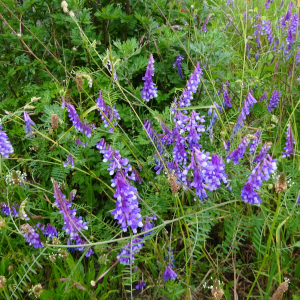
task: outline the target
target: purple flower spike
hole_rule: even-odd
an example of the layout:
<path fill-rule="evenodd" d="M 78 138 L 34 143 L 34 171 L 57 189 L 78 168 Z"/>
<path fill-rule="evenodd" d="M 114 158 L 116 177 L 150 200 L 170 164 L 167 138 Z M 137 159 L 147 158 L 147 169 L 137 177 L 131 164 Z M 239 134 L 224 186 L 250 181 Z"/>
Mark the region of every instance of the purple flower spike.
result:
<path fill-rule="evenodd" d="M 105 127 L 109 127 L 109 132 L 111 132 L 111 134 L 114 130 L 111 126 L 107 119 L 114 125 L 112 126 L 116 126 L 116 121 L 114 120 L 120 120 L 120 117 L 118 112 L 115 107 L 115 106 L 110 107 L 112 106 L 106 105 L 106 104 L 102 96 L 101 91 L 99 91 L 99 96 L 95 101 L 98 107 L 101 109 L 105 116 L 101 113 L 101 119 L 103 120 L 104 126 Z M 106 115 L 106 119 L 105 117 Z"/>
<path fill-rule="evenodd" d="M 11 205 L 11 207 L 6 203 L 5 202 L 1 202 L 0 205 L 2 209 L 2 213 L 3 213 L 8 216 L 17 218 L 19 215 L 19 206 L 20 208 L 19 204 L 15 203 Z"/>
<path fill-rule="evenodd" d="M 153 215 L 153 217 L 146 216 L 145 219 L 145 221 L 144 226 L 142 230 L 145 231 L 152 229 L 154 227 L 154 223 L 150 220 L 155 220 L 157 219 L 155 215 Z M 151 235 L 151 233 L 154 231 L 152 231 L 145 233 L 144 236 Z"/>
<path fill-rule="evenodd" d="M 63 164 L 64 167 L 67 167 L 70 163 L 71 165 L 72 170 L 74 167 L 75 167 L 72 155 L 70 154 L 69 154 L 66 162 L 64 163 Z"/>
<path fill-rule="evenodd" d="M 183 80 L 183 76 L 181 68 L 181 61 L 185 58 L 181 55 L 180 55 L 176 57 L 176 61 L 173 64 L 173 68 L 177 67 L 178 69 L 177 75 L 178 73 L 179 75 Z"/>
<path fill-rule="evenodd" d="M 21 225 L 20 229 L 23 234 L 23 236 L 26 240 L 27 243 L 29 243 L 29 245 L 33 245 L 34 248 L 42 248 L 43 246 L 43 244 L 40 239 L 39 234 L 35 231 L 33 227 L 26 223 L 26 224 Z"/>
<path fill-rule="evenodd" d="M 54 237 L 58 237 L 58 233 L 55 227 L 50 224 L 47 224 L 46 228 L 43 232 L 43 234 L 50 238 L 51 240 Z"/>
<path fill-rule="evenodd" d="M 272 30 L 271 22 L 268 20 L 262 20 L 262 33 L 266 35 L 267 35 L 267 39 L 269 40 L 269 44 L 271 44 L 273 39 Z"/>
<path fill-rule="evenodd" d="M 76 141 L 76 145 L 78 148 L 80 144 L 81 145 L 84 147 L 85 147 L 85 144 L 82 142 L 81 141 L 77 136 Z"/>
<path fill-rule="evenodd" d="M 121 253 L 117 253 L 117 258 L 120 262 L 122 264 L 133 264 L 134 262 L 134 255 L 140 251 L 144 243 L 142 239 L 138 237 L 135 240 L 135 237 L 132 241 L 132 243 L 128 243 L 122 248 Z"/>
<path fill-rule="evenodd" d="M 12 146 L 9 140 L 8 141 L 8 137 L 5 130 L 0 130 L 0 154 L 6 158 L 8 158 L 10 154 L 12 154 L 14 151 Z M 0 124 L 0 129 L 3 129 L 1 125 Z"/>
<path fill-rule="evenodd" d="M 88 228 L 86 224 L 87 224 L 87 222 L 83 222 L 82 217 L 76 218 L 76 209 L 71 209 L 71 203 L 70 203 L 66 200 L 66 196 L 62 193 L 58 184 L 55 180 L 52 179 L 54 191 L 54 196 L 55 200 L 54 205 L 58 207 L 59 211 L 62 215 L 64 220 L 64 227 L 61 229 L 65 229 L 67 234 L 69 234 L 71 239 L 75 240 L 79 237 L 79 233 L 82 229 L 87 230 Z"/>
<path fill-rule="evenodd" d="M 222 104 L 224 108 L 231 108 L 231 97 L 230 99 L 228 90 L 227 85 L 223 83 L 223 92 L 224 90 L 223 97 L 223 104 Z"/>
<path fill-rule="evenodd" d="M 266 92 L 261 96 L 260 101 L 261 102 L 267 99 L 267 93 Z"/>
<path fill-rule="evenodd" d="M 69 113 L 69 118 L 71 121 L 75 129 L 80 132 L 83 132 L 83 126 L 82 122 L 81 122 L 79 117 L 74 106 L 66 102 L 65 105 L 67 106 L 67 110 Z"/>
<path fill-rule="evenodd" d="M 145 75 L 142 79 L 146 82 L 144 84 L 144 88 L 141 92 L 142 96 L 142 98 L 148 102 L 149 102 L 149 100 L 154 98 L 157 97 L 157 88 L 152 80 L 152 78 L 154 75 L 154 69 L 155 71 L 154 65 L 154 61 L 153 56 L 151 53 L 150 55 L 147 68 Z"/>
<path fill-rule="evenodd" d="M 180 98 L 179 105 L 181 107 L 186 107 L 191 105 L 191 101 L 193 98 L 193 94 L 195 94 L 201 81 L 201 78 L 203 73 L 201 68 L 199 62 L 198 62 L 196 67 L 194 71 L 194 73 L 192 73 L 187 83 L 186 88 L 184 88 L 182 94 Z"/>
<path fill-rule="evenodd" d="M 254 158 L 253 163 L 259 162 L 266 157 L 267 153 L 271 147 L 272 146 L 272 142 L 268 142 L 264 144 L 261 149 L 258 155 Z"/>
<path fill-rule="evenodd" d="M 272 93 L 268 107 L 268 111 L 270 112 L 274 110 L 277 106 L 280 100 L 281 93 L 280 93 L 276 90 L 275 89 Z"/>
<path fill-rule="evenodd" d="M 295 153 L 294 147 L 295 141 L 292 131 L 291 123 L 289 123 L 287 130 L 287 135 L 286 146 L 283 148 L 287 151 L 282 153 L 284 154 L 282 156 L 283 158 L 288 157 L 291 155 L 294 155 Z"/>
<path fill-rule="evenodd" d="M 242 139 L 237 149 L 232 152 L 227 158 L 227 162 L 229 162 L 231 160 L 235 163 L 233 164 L 237 164 L 239 163 L 239 159 L 243 159 L 243 157 L 245 153 L 246 149 L 250 142 L 250 140 L 246 134 Z"/>
<path fill-rule="evenodd" d="M 208 15 L 205 20 L 202 26 L 201 31 L 203 32 L 207 32 L 207 24 L 210 18 L 210 15 Z"/>
<path fill-rule="evenodd" d="M 291 50 L 292 44 L 294 43 L 293 36 L 291 28 L 291 25 L 288 29 L 286 41 L 287 45 L 288 46 L 287 51 Z"/>
<path fill-rule="evenodd" d="M 249 149 L 250 150 L 250 154 L 253 155 L 255 152 L 257 148 L 257 147 L 260 142 L 261 131 L 258 130 L 254 135 L 256 137 L 252 140 L 252 144 L 251 142 Z"/>
<path fill-rule="evenodd" d="M 136 290 L 143 290 L 143 287 L 147 286 L 146 285 L 146 283 L 142 281 L 139 281 L 137 285 L 136 286 Z"/>
<path fill-rule="evenodd" d="M 241 191 L 241 197 L 244 202 L 252 205 L 256 205 L 260 206 L 260 204 L 262 201 L 259 196 L 257 192 L 255 192 L 253 186 L 251 182 L 247 182 L 243 187 Z"/>
<path fill-rule="evenodd" d="M 173 271 L 171 266 L 166 266 L 165 269 L 163 277 L 165 281 L 167 281 L 171 279 L 175 280 L 178 275 L 179 274 L 177 274 Z"/>
<path fill-rule="evenodd" d="M 270 3 L 274 2 L 272 1 L 274 0 L 267 0 L 267 2 L 265 4 L 265 9 L 268 10 L 269 8 Z"/>
<path fill-rule="evenodd" d="M 25 134 L 29 133 L 32 140 L 32 132 L 31 125 L 34 125 L 35 124 L 31 119 L 26 111 L 24 111 L 24 120 L 26 128 L 25 129 Z"/>
<path fill-rule="evenodd" d="M 300 201 L 300 189 L 298 195 L 296 202 L 297 203 L 299 203 Z"/>

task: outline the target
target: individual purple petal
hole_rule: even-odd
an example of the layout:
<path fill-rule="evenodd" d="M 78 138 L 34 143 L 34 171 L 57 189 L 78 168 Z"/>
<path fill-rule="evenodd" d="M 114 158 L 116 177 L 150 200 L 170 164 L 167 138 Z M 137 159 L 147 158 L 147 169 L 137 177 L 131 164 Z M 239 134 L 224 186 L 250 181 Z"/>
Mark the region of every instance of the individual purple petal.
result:
<path fill-rule="evenodd" d="M 143 290 L 143 287 L 147 286 L 146 285 L 146 283 L 142 281 L 139 281 L 137 285 L 136 286 L 136 290 Z"/>

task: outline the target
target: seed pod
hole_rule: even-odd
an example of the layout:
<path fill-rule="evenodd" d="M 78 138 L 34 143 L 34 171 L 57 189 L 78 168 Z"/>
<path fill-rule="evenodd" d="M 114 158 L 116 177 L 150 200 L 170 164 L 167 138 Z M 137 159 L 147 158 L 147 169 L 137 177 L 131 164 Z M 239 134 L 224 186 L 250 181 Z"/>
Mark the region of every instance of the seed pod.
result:
<path fill-rule="evenodd" d="M 288 283 L 286 282 L 281 283 L 280 285 L 275 292 L 272 297 L 272 300 L 279 300 L 288 289 Z"/>
<path fill-rule="evenodd" d="M 176 177 L 172 174 L 168 174 L 168 179 L 170 183 L 171 187 L 171 190 L 173 194 L 177 194 L 178 192 L 181 188 L 181 186 L 177 181 Z"/>
<path fill-rule="evenodd" d="M 53 129 L 57 129 L 58 127 L 58 118 L 57 114 L 52 114 L 51 119 L 51 124 Z"/>
<path fill-rule="evenodd" d="M 40 296 L 43 290 L 42 285 L 40 284 L 38 284 L 34 286 L 32 290 L 34 295 L 38 297 Z"/>
<path fill-rule="evenodd" d="M 281 193 L 285 191 L 287 188 L 286 180 L 286 176 L 284 172 L 281 172 L 280 176 L 279 176 L 278 180 L 275 184 L 275 188 L 277 193 Z"/>

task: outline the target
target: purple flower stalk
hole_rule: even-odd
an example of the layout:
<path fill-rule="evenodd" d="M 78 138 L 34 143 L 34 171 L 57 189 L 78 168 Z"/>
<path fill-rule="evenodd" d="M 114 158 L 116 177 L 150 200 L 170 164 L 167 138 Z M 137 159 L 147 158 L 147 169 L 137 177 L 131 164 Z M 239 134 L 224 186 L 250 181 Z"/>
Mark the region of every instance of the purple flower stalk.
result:
<path fill-rule="evenodd" d="M 144 243 L 142 239 L 138 237 L 135 240 L 135 237 L 132 241 L 132 243 L 128 243 L 122 248 L 121 253 L 117 253 L 117 258 L 120 262 L 122 264 L 133 264 L 134 262 L 134 255 L 140 251 Z"/>
<path fill-rule="evenodd" d="M 223 83 L 223 92 L 224 90 L 223 97 L 223 104 L 222 104 L 224 108 L 231 108 L 231 98 L 230 98 L 228 90 L 227 85 Z"/>
<path fill-rule="evenodd" d="M 33 245 L 34 248 L 42 248 L 43 246 L 43 244 L 40 239 L 39 234 L 35 231 L 33 227 L 26 223 L 26 224 L 21 225 L 20 229 L 23 234 L 23 236 L 26 240 L 27 243 L 29 243 L 29 245 Z"/>
<path fill-rule="evenodd" d="M 261 102 L 267 99 L 267 93 L 266 92 L 261 96 L 260 101 Z"/>
<path fill-rule="evenodd" d="M 63 164 L 64 167 L 67 167 L 70 163 L 71 165 L 72 170 L 74 167 L 75 167 L 73 159 L 73 157 L 70 153 L 67 158 L 67 161 L 64 163 Z"/>
<path fill-rule="evenodd" d="M 267 38 L 269 42 L 269 44 L 271 44 L 273 39 L 271 23 L 269 20 L 262 20 L 262 33 L 265 35 L 267 35 Z"/>
<path fill-rule="evenodd" d="M 179 75 L 183 80 L 183 76 L 181 68 L 181 61 L 185 58 L 181 55 L 180 55 L 176 57 L 176 61 L 173 64 L 173 68 L 177 67 L 178 69 L 177 75 L 178 73 Z"/>
<path fill-rule="evenodd" d="M 287 130 L 287 135 L 286 146 L 283 148 L 287 151 L 285 153 L 284 151 L 282 156 L 283 158 L 287 157 L 290 157 L 290 155 L 294 155 L 295 153 L 294 147 L 295 141 L 292 131 L 291 123 L 289 123 Z"/>
<path fill-rule="evenodd" d="M 64 227 L 61 229 L 65 229 L 67 234 L 69 234 L 71 240 L 75 240 L 77 245 L 78 244 L 84 244 L 79 235 L 79 232 L 84 229 L 84 230 L 88 230 L 87 223 L 88 222 L 83 222 L 82 217 L 76 218 L 76 209 L 71 209 L 72 204 L 70 203 L 66 200 L 66 196 L 61 192 L 60 187 L 57 182 L 53 179 L 52 179 L 54 191 L 54 196 L 55 200 L 54 205 L 58 207 L 59 211 L 62 215 L 64 220 Z M 79 251 L 84 251 L 84 247 L 79 247 L 81 248 L 78 248 Z M 88 252 L 87 251 L 86 256 L 90 254 L 92 252 Z"/>
<path fill-rule="evenodd" d="M 77 136 L 76 139 L 76 145 L 78 148 L 80 144 L 81 145 L 84 147 L 85 147 L 85 144 L 82 142 L 81 141 Z"/>
<path fill-rule="evenodd" d="M 295 14 L 294 15 L 291 22 L 291 30 L 294 35 L 296 35 L 298 29 L 299 32 L 300 18 L 298 15 L 298 13 L 297 13 Z"/>
<path fill-rule="evenodd" d="M 280 100 L 281 93 L 280 93 L 276 90 L 275 89 L 272 93 L 268 107 L 268 111 L 270 112 L 274 110 L 277 106 Z"/>
<path fill-rule="evenodd" d="M 174 142 L 173 155 L 174 160 L 181 164 L 186 164 L 187 158 L 188 158 L 186 149 L 187 147 L 185 144 L 185 142 L 186 138 L 185 138 L 180 134 L 180 130 L 178 125 L 179 124 L 175 123 L 175 127 L 173 129 Z"/>
<path fill-rule="evenodd" d="M 223 143 L 225 151 L 227 154 L 230 150 L 230 145 L 231 147 L 230 143 L 229 139 L 226 143 L 223 139 Z"/>
<path fill-rule="evenodd" d="M 292 44 L 294 43 L 293 36 L 291 28 L 291 25 L 288 29 L 286 40 L 287 46 L 288 46 L 287 51 L 291 50 Z"/>
<path fill-rule="evenodd" d="M 254 158 L 253 163 L 259 162 L 265 158 L 267 154 L 267 153 L 271 147 L 272 146 L 272 142 L 268 142 L 264 144 L 261 149 L 258 155 Z"/>
<path fill-rule="evenodd" d="M 11 207 L 6 203 L 5 202 L 1 202 L 0 205 L 2 209 L 2 213 L 3 213 L 8 216 L 17 218 L 19 215 L 19 206 L 20 208 L 19 204 L 15 203 L 11 205 Z"/>
<path fill-rule="evenodd" d="M 107 106 L 102 96 L 101 91 L 99 91 L 99 96 L 96 101 L 95 101 L 98 107 L 102 110 L 103 114 L 101 112 L 101 118 L 103 121 L 105 127 L 109 127 L 109 132 L 111 132 L 111 134 L 114 130 L 111 126 L 110 124 L 111 123 L 114 125 L 112 126 L 116 126 L 116 124 L 115 120 L 120 120 L 120 117 L 118 112 L 115 107 L 115 106 L 110 107 L 108 104 Z M 106 120 L 108 119 L 110 122 L 110 123 Z M 106 119 L 105 117 L 106 115 Z"/>
<path fill-rule="evenodd" d="M 8 158 L 10 154 L 12 154 L 14 151 L 12 146 L 9 140 L 8 141 L 8 137 L 5 130 L 0 130 L 0 154 L 6 158 Z M 0 129 L 4 129 L 3 128 L 0 124 Z"/>
<path fill-rule="evenodd" d="M 55 227 L 50 224 L 47 224 L 45 230 L 44 228 L 43 234 L 50 238 L 51 240 L 54 237 L 58 237 L 58 233 Z"/>
<path fill-rule="evenodd" d="M 207 24 L 210 18 L 210 15 L 208 15 L 205 20 L 202 26 L 201 31 L 203 32 L 207 32 Z"/>
<path fill-rule="evenodd" d="M 35 124 L 31 119 L 29 116 L 29 114 L 25 111 L 24 112 L 25 131 L 25 134 L 29 133 L 30 135 L 31 140 L 33 136 L 32 135 L 32 130 L 31 125 L 34 125 Z"/>
<path fill-rule="evenodd" d="M 194 147 L 200 148 L 199 141 L 201 134 L 201 132 L 205 132 L 205 126 L 200 124 L 206 122 L 205 121 L 204 118 L 204 116 L 199 116 L 200 113 L 197 113 L 193 110 L 191 114 L 191 116 L 184 129 L 188 131 L 187 139 L 189 146 L 188 148 L 191 149 Z M 200 123 L 199 125 L 198 123 L 199 121 Z"/>
<path fill-rule="evenodd" d="M 83 132 L 83 125 L 76 111 L 76 110 L 73 105 L 66 102 L 65 103 L 64 105 L 66 105 L 68 113 L 69 113 L 69 118 L 71 121 L 75 129 L 80 132 Z"/>
<path fill-rule="evenodd" d="M 245 153 L 246 149 L 248 146 L 250 142 L 250 140 L 246 134 L 242 139 L 237 149 L 236 149 L 227 157 L 227 161 L 228 163 L 231 159 L 234 163 L 234 164 L 238 164 L 239 163 L 239 159 L 243 159 L 243 157 Z"/>
<path fill-rule="evenodd" d="M 136 286 L 136 290 L 143 290 L 143 287 L 147 286 L 146 285 L 146 283 L 142 281 L 139 281 L 137 285 Z"/>
<path fill-rule="evenodd" d="M 261 131 L 258 130 L 254 135 L 255 137 L 250 144 L 249 148 L 251 156 L 252 155 L 254 154 L 256 150 L 258 145 L 261 141 L 260 142 Z"/>
<path fill-rule="evenodd" d="M 163 277 L 165 281 L 167 281 L 171 279 L 175 280 L 178 275 L 178 274 L 173 271 L 171 266 L 166 266 L 165 269 Z"/>
<path fill-rule="evenodd" d="M 198 62 L 196 67 L 194 71 L 194 73 L 192 73 L 187 83 L 186 88 L 184 88 L 182 94 L 180 98 L 179 105 L 181 107 L 186 107 L 191 105 L 191 101 L 193 98 L 193 94 L 195 94 L 201 81 L 201 78 L 203 73 L 201 68 L 199 62 Z"/>
<path fill-rule="evenodd" d="M 267 2 L 265 4 L 265 9 L 268 10 L 269 8 L 270 3 L 274 2 L 272 1 L 274 0 L 267 0 Z"/>
<path fill-rule="evenodd" d="M 241 197 L 244 202 L 252 205 L 256 205 L 260 206 L 260 204 L 262 201 L 257 192 L 255 191 L 251 182 L 247 182 L 243 187 L 241 191 Z"/>
<path fill-rule="evenodd" d="M 152 80 L 152 78 L 154 75 L 154 69 L 155 71 L 154 65 L 154 61 L 153 56 L 151 53 L 150 55 L 147 68 L 145 75 L 142 79 L 146 82 L 144 84 L 144 88 L 141 92 L 142 96 L 142 98 L 148 102 L 149 102 L 149 100 L 154 98 L 157 97 L 157 88 Z"/>
<path fill-rule="evenodd" d="M 145 231 L 152 229 L 154 226 L 153 220 L 156 220 L 157 219 L 155 215 L 151 216 L 153 217 L 146 216 L 145 219 L 144 226 L 142 230 Z M 146 233 L 145 232 L 144 236 L 151 235 L 151 233 L 154 231 L 150 231 Z"/>

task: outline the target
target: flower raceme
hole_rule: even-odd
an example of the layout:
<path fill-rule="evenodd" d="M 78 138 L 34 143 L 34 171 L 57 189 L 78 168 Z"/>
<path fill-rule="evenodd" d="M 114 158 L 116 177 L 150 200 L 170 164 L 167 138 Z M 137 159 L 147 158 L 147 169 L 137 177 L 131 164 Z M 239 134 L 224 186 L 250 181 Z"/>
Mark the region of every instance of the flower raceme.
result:
<path fill-rule="evenodd" d="M 157 87 L 156 87 L 154 82 L 153 82 L 152 78 L 154 75 L 154 69 L 155 71 L 153 55 L 151 53 L 150 55 L 147 68 L 146 71 L 145 76 L 142 78 L 144 82 L 144 88 L 141 92 L 142 96 L 142 98 L 148 102 L 152 99 L 156 97 L 157 97 Z"/>
<path fill-rule="evenodd" d="M 31 125 L 34 125 L 35 124 L 31 119 L 29 115 L 26 111 L 24 111 L 24 115 L 25 129 L 25 134 L 29 133 L 30 135 L 31 140 L 33 136 L 32 137 L 32 132 Z"/>
<path fill-rule="evenodd" d="M 291 155 L 294 155 L 295 153 L 294 147 L 295 141 L 292 131 L 291 123 L 289 123 L 288 126 L 287 131 L 286 142 L 286 146 L 284 147 L 285 151 L 282 156 L 283 158 L 288 157 Z"/>
<path fill-rule="evenodd" d="M 178 72 L 177 73 L 181 78 L 182 80 L 183 78 L 183 76 L 181 68 L 181 61 L 185 58 L 181 55 L 180 55 L 176 57 L 176 61 L 173 64 L 173 68 L 177 68 L 176 67 L 178 68 Z"/>
<path fill-rule="evenodd" d="M 280 93 L 276 90 L 275 89 L 272 93 L 268 107 L 268 111 L 270 112 L 274 110 L 277 106 L 280 100 L 280 97 L 281 93 Z"/>
<path fill-rule="evenodd" d="M 8 158 L 10 154 L 12 154 L 14 151 L 12 146 L 9 140 L 8 141 L 8 137 L 5 130 L 0 130 L 0 154 L 6 158 Z M 3 128 L 0 124 L 0 129 L 4 129 Z"/>

